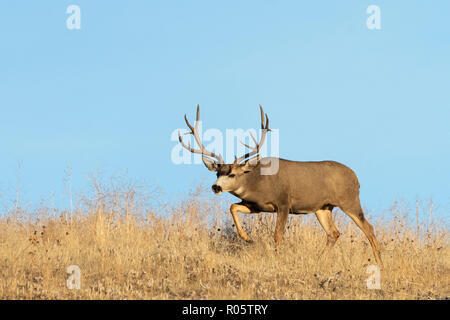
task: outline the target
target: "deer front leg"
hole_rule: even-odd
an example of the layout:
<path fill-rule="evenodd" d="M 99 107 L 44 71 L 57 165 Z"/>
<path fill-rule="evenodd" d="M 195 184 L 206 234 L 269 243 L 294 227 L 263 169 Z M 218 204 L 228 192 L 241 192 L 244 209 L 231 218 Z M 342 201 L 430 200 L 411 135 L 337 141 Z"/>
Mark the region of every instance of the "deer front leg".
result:
<path fill-rule="evenodd" d="M 238 233 L 241 238 L 248 242 L 251 242 L 252 240 L 245 231 L 242 227 L 237 216 L 238 212 L 249 213 L 253 212 L 246 206 L 241 204 L 236 203 L 236 204 L 231 205 L 230 210 L 231 213 Z"/>
<path fill-rule="evenodd" d="M 285 230 L 285 226 L 288 219 L 289 211 L 289 207 L 287 206 L 281 206 L 277 211 L 276 227 L 274 236 L 275 246 L 276 247 L 278 246 L 283 236 Z"/>

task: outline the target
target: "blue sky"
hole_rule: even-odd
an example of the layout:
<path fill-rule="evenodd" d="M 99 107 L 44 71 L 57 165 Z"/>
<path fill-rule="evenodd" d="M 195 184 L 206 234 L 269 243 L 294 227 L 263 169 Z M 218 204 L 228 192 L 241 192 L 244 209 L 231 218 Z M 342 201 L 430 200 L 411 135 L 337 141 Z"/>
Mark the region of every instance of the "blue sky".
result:
<path fill-rule="evenodd" d="M 201 182 L 211 185 L 216 177 L 201 165 L 173 165 L 170 152 L 176 143 L 169 138 L 174 129 L 184 127 L 184 112 L 193 119 L 196 105 L 200 104 L 205 128 L 255 128 L 258 124 L 258 104 L 262 104 L 269 115 L 271 126 L 280 130 L 280 157 L 293 160 L 337 160 L 353 168 L 360 178 L 362 203 L 371 209 L 390 205 L 394 199 L 402 198 L 411 201 L 432 197 L 439 205 L 450 207 L 450 147 L 450 24 L 448 17 L 450 1 L 306 1 L 56 1 L 34 2 L 17 0 L 0 3 L 0 197 L 6 202 L 13 199 L 18 175 L 24 199 L 36 204 L 54 194 L 60 206 L 65 169 L 72 168 L 72 186 L 75 191 L 83 190 L 89 182 L 88 175 L 100 169 L 109 174 L 126 171 L 129 177 L 161 186 L 167 198 L 175 198 Z M 81 7 L 81 30 L 68 30 L 66 9 L 71 3 Z M 366 8 L 373 3 L 381 8 L 381 30 L 368 30 Z"/>

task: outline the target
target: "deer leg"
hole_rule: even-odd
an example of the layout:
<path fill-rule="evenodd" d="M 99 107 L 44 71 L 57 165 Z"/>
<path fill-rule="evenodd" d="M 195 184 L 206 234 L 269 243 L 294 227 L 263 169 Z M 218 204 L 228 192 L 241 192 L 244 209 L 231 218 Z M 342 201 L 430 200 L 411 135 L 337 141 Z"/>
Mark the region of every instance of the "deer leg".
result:
<path fill-rule="evenodd" d="M 327 235 L 327 239 L 326 246 L 322 252 L 321 255 L 325 252 L 326 249 L 329 249 L 333 247 L 340 234 L 335 225 L 333 219 L 332 215 L 331 210 L 319 210 L 315 213 L 319 222 L 323 228 Z"/>
<path fill-rule="evenodd" d="M 231 205 L 230 210 L 232 216 L 238 233 L 241 238 L 248 242 L 251 242 L 252 240 L 245 231 L 242 227 L 237 216 L 238 212 L 247 213 L 252 213 L 252 212 L 247 206 L 240 204 L 236 203 Z"/>
<path fill-rule="evenodd" d="M 279 244 L 283 236 L 285 230 L 285 226 L 288 219 L 289 211 L 289 207 L 285 206 L 281 207 L 277 211 L 277 215 L 275 233 L 274 238 L 275 244 L 276 248 Z"/>
<path fill-rule="evenodd" d="M 341 208 L 358 226 L 364 233 L 368 239 L 371 245 L 376 261 L 378 265 L 381 270 L 383 269 L 383 264 L 381 259 L 377 240 L 374 234 L 374 230 L 372 226 L 365 218 L 362 209 L 359 204 L 353 208 Z"/>

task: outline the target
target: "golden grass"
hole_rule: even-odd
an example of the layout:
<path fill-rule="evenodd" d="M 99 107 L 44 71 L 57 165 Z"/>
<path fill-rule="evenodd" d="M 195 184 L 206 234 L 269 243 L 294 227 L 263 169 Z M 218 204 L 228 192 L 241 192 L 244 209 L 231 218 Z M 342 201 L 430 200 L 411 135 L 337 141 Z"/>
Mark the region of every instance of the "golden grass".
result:
<path fill-rule="evenodd" d="M 273 240 L 275 221 L 273 214 L 241 215 L 242 222 L 255 242 L 250 245 L 238 238 L 227 210 L 216 198 L 210 199 L 197 192 L 178 204 L 157 209 L 147 206 L 144 198 L 138 196 L 133 185 L 124 190 L 105 189 L 97 185 L 94 198 L 80 197 L 72 215 L 66 212 L 54 214 L 50 209 L 42 208 L 32 215 L 26 212 L 5 213 L 0 219 L 0 299 L 444 299 L 450 296 L 450 256 L 448 226 L 421 224 L 423 237 L 418 239 L 415 225 L 406 222 L 406 217 L 394 212 L 375 223 L 370 217 L 380 244 L 385 267 L 381 275 L 381 290 L 370 290 L 366 288 L 367 267 L 375 262 L 371 249 L 364 235 L 342 212 L 335 214 L 338 227 L 342 234 L 336 245 L 328 254 L 320 258 L 319 253 L 325 244 L 326 236 L 317 223 L 314 215 L 290 217 L 288 229 L 280 247 L 274 251 Z M 81 290 L 69 290 L 66 286 L 66 268 L 75 264 L 81 268 Z"/>

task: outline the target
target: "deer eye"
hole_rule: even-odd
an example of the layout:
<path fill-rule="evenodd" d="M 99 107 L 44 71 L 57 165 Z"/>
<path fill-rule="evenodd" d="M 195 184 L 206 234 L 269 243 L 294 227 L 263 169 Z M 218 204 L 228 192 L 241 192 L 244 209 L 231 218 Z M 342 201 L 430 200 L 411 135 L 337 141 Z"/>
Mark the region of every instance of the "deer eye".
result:
<path fill-rule="evenodd" d="M 229 174 L 228 176 L 231 178 L 235 177 L 235 174 Z"/>
<path fill-rule="evenodd" d="M 245 171 L 244 172 L 244 173 L 248 173 L 252 171 L 247 170 Z"/>

